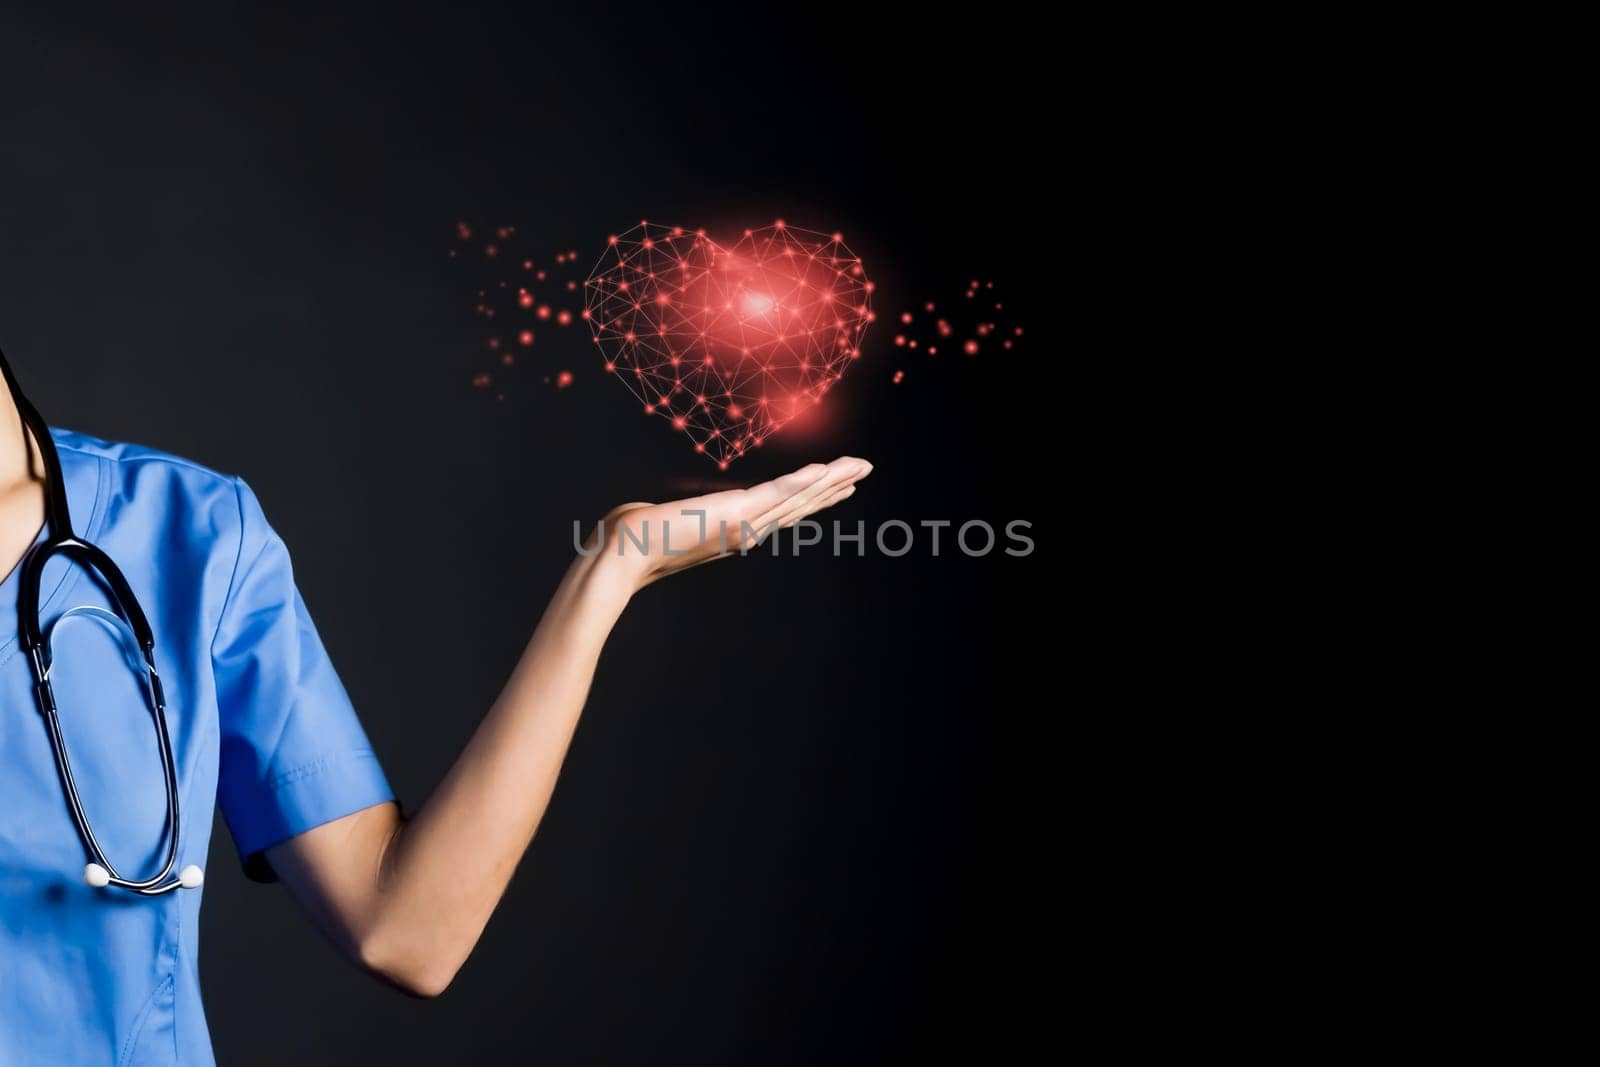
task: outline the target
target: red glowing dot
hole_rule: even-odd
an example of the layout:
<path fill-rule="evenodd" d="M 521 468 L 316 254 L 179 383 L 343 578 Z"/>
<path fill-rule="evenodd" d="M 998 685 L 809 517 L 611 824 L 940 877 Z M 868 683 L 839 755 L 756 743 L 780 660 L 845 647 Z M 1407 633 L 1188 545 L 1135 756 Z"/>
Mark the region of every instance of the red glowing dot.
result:
<path fill-rule="evenodd" d="M 653 414 L 655 410 L 655 405 L 651 404 L 647 404 L 644 409 L 646 414 Z"/>
<path fill-rule="evenodd" d="M 902 334 L 899 334 L 894 337 L 894 342 L 896 346 L 905 346 L 907 342 L 907 338 Z"/>
<path fill-rule="evenodd" d="M 729 465 L 727 460 L 721 460 L 718 464 L 719 470 L 726 471 Z"/>
<path fill-rule="evenodd" d="M 479 373 L 472 378 L 472 385 L 477 388 L 486 388 L 492 383 L 492 378 L 490 374 L 486 373 Z"/>
<path fill-rule="evenodd" d="M 500 240 L 505 240 L 509 238 L 515 230 L 511 227 L 507 226 L 502 226 L 497 229 L 497 235 Z"/>
<path fill-rule="evenodd" d="M 785 226 L 784 220 L 780 219 L 776 219 L 774 223 L 775 228 L 782 230 Z"/>
<path fill-rule="evenodd" d="M 910 339 L 907 343 L 910 348 L 914 349 L 918 347 L 918 342 L 914 339 Z"/>
<path fill-rule="evenodd" d="M 492 258 L 498 256 L 498 247 L 492 243 L 485 246 L 484 251 L 485 255 Z"/>
<path fill-rule="evenodd" d="M 615 234 L 608 237 L 608 245 L 615 246 L 618 242 L 618 238 Z"/>
<path fill-rule="evenodd" d="M 952 329 L 950 325 L 946 320 L 941 319 L 937 321 L 937 328 L 940 335 L 947 337 L 951 335 Z"/>
<path fill-rule="evenodd" d="M 931 356 L 936 354 L 937 350 L 935 346 L 930 345 L 927 349 L 927 353 Z"/>
<path fill-rule="evenodd" d="M 557 316 L 558 323 L 563 326 L 570 325 L 572 318 L 571 312 L 567 310 L 561 310 Z"/>
<path fill-rule="evenodd" d="M 523 330 L 519 335 L 519 343 L 525 347 L 530 346 L 534 343 L 534 333 L 530 330 Z"/>
<path fill-rule="evenodd" d="M 533 305 L 533 296 L 524 289 L 519 294 L 518 301 L 521 307 L 528 308 Z"/>
<path fill-rule="evenodd" d="M 680 415 L 673 418 L 673 427 L 681 430 L 686 428 L 686 421 L 684 417 Z"/>
<path fill-rule="evenodd" d="M 585 320 L 591 320 L 591 312 L 586 307 L 581 313 L 581 318 Z"/>
<path fill-rule="evenodd" d="M 925 304 L 925 311 L 932 312 L 936 309 L 934 303 L 930 301 Z"/>
<path fill-rule="evenodd" d="M 616 366 L 614 362 L 608 361 L 604 364 L 605 371 L 609 373 L 613 373 Z"/>
<path fill-rule="evenodd" d="M 551 310 L 549 306 L 545 305 L 540 305 L 537 309 L 536 314 L 537 318 L 544 320 L 548 320 L 551 315 Z"/>
<path fill-rule="evenodd" d="M 565 388 L 572 385 L 573 377 L 570 371 L 563 370 L 559 372 L 556 378 L 556 384 L 557 388 Z"/>
<path fill-rule="evenodd" d="M 1012 349 L 1013 345 L 1013 341 L 1010 339 L 1005 339 L 1002 343 L 1003 348 L 1007 350 Z"/>
<path fill-rule="evenodd" d="M 458 238 L 463 241 L 471 239 L 472 234 L 472 229 L 464 222 L 458 222 L 457 228 Z"/>
<path fill-rule="evenodd" d="M 703 442 L 697 442 L 694 447 L 695 451 L 698 453 L 704 453 L 705 449 L 705 446 Z"/>
<path fill-rule="evenodd" d="M 1019 326 L 1014 329 L 1014 334 L 1019 337 L 1023 335 L 1023 327 Z"/>
<path fill-rule="evenodd" d="M 979 337 L 986 337 L 990 331 L 990 324 L 979 324 L 976 331 Z"/>
<path fill-rule="evenodd" d="M 963 346 L 967 355 L 976 355 L 979 350 L 979 345 L 977 341 L 968 339 Z"/>
<path fill-rule="evenodd" d="M 543 270 L 536 271 L 536 280 L 543 281 L 547 279 L 547 273 Z"/>
<path fill-rule="evenodd" d="M 514 365 L 515 361 L 514 353 L 507 352 L 501 355 L 501 364 L 508 367 Z"/>
<path fill-rule="evenodd" d="M 569 280 L 566 284 L 567 291 L 576 291 L 577 287 L 577 284 L 575 280 Z"/>
<path fill-rule="evenodd" d="M 902 382 L 904 378 L 904 370 L 895 370 L 892 380 L 893 384 L 898 384 Z"/>
<path fill-rule="evenodd" d="M 500 339 L 497 337 L 490 337 L 487 342 L 489 350 L 498 350 L 500 346 Z"/>
<path fill-rule="evenodd" d="M 901 316 L 902 323 L 909 324 L 913 321 L 913 315 L 909 312 L 904 312 Z"/>

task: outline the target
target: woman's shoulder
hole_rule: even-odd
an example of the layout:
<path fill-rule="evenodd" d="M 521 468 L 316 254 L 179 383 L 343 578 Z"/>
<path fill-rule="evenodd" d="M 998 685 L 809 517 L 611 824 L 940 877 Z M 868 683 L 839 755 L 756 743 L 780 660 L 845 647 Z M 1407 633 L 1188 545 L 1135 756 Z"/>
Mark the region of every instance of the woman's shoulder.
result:
<path fill-rule="evenodd" d="M 125 474 L 134 474 L 134 467 L 148 466 L 165 467 L 175 474 L 198 483 L 215 483 L 218 490 L 234 491 L 235 478 L 194 461 L 144 445 L 136 445 L 126 442 L 107 442 L 106 438 L 95 437 L 72 430 L 50 427 L 50 436 L 56 443 L 56 450 L 109 462 L 118 467 L 126 467 Z"/>
<path fill-rule="evenodd" d="M 111 494 L 129 499 L 159 501 L 168 508 L 180 498 L 193 507 L 210 505 L 236 512 L 242 495 L 249 492 L 241 480 L 180 456 L 142 445 L 107 440 L 79 432 L 52 427 L 51 433 L 71 484 L 73 466 L 98 466 L 100 479 L 106 481 Z"/>
<path fill-rule="evenodd" d="M 204 481 L 213 481 L 232 486 L 233 478 L 194 461 L 149 447 L 131 443 L 110 441 L 76 431 L 52 427 L 51 436 L 59 451 L 74 453 L 103 460 L 119 465 L 156 464 L 171 467 Z"/>

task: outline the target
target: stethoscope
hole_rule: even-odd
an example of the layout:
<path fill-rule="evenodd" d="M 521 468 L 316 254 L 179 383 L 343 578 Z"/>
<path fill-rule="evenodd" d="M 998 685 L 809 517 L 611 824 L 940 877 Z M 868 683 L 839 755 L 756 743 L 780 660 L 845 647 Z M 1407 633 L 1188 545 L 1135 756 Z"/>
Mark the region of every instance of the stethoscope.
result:
<path fill-rule="evenodd" d="M 59 455 L 46 423 L 22 391 L 2 350 L 0 368 L 25 427 L 35 441 L 44 461 L 47 536 L 27 553 L 21 564 L 18 602 L 20 645 L 32 663 L 38 707 L 45 724 L 68 808 L 89 858 L 83 874 L 84 883 L 95 888 L 114 886 L 148 896 L 162 895 L 178 888 L 197 888 L 204 880 L 199 866 L 186 866 L 174 877 L 180 839 L 179 798 L 176 766 L 165 714 L 165 694 L 155 662 L 153 631 L 126 578 L 106 553 L 74 534 Z M 135 670 L 140 674 L 159 745 L 166 794 L 165 857 L 158 873 L 141 881 L 120 876 L 96 838 L 75 783 L 60 724 L 52 678 L 54 634 L 64 621 L 86 617 L 108 626 L 124 642 Z M 116 612 L 94 607 L 76 608 L 62 614 L 49 628 L 42 627 L 40 609 L 41 579 L 46 562 L 59 555 L 96 572 L 103 579 Z"/>

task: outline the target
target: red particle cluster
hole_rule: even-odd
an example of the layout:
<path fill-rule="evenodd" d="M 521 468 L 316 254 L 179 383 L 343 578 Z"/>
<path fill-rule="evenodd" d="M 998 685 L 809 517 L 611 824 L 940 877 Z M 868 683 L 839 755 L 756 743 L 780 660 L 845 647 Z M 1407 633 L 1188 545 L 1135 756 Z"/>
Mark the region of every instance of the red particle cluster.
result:
<path fill-rule="evenodd" d="M 962 351 L 971 357 L 980 354 L 982 341 L 1008 331 L 1011 335 L 1000 340 L 1001 350 L 1010 351 L 1015 347 L 1015 339 L 1023 336 L 1023 329 L 1019 324 L 1005 331 L 994 319 L 977 317 L 987 314 L 983 311 L 967 312 L 949 317 L 932 318 L 937 302 L 927 301 L 921 305 L 928 318 L 919 324 L 919 317 L 911 311 L 902 312 L 899 321 L 909 329 L 893 337 L 896 347 L 924 350 L 930 357 L 937 354 L 938 346 L 932 343 L 920 343 L 916 333 L 919 325 L 940 339 L 963 335 L 960 345 Z M 964 287 L 964 297 L 974 300 L 980 291 L 993 291 L 995 282 L 972 279 Z M 896 385 L 903 381 L 904 371 L 895 370 L 892 380 Z M 992 308 L 996 312 L 1004 311 L 1004 302 L 995 301 Z"/>
<path fill-rule="evenodd" d="M 534 345 L 534 331 L 520 323 L 541 320 L 567 328 L 581 311 L 577 306 L 577 250 L 561 248 L 551 258 L 525 251 L 516 226 L 475 227 L 464 221 L 456 224 L 457 246 L 448 250 L 451 259 L 461 259 L 460 252 L 478 250 L 482 257 L 467 257 L 467 263 L 476 259 L 485 275 L 479 279 L 473 311 L 488 322 L 503 314 L 512 318 L 512 338 L 525 349 Z M 512 351 L 502 351 L 502 338 L 496 334 L 485 339 L 495 370 L 477 369 L 470 378 L 475 388 L 486 389 L 505 377 L 497 371 L 517 365 Z M 563 371 L 553 379 L 547 376 L 543 380 L 561 389 L 571 382 L 570 372 Z M 489 239 L 475 244 L 474 235 L 480 228 Z"/>

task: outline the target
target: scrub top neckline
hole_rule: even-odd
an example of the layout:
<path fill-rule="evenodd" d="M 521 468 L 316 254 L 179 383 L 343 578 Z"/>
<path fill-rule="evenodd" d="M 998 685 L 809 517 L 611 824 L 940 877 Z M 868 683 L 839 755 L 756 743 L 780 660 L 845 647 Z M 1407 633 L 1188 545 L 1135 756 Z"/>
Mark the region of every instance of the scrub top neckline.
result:
<path fill-rule="evenodd" d="M 88 520 L 78 531 L 82 538 L 92 543 L 99 538 L 105 508 L 103 498 L 105 491 L 104 460 L 98 456 L 79 452 L 62 441 L 63 431 L 51 427 L 51 433 L 60 455 L 70 506 L 75 514 L 81 514 L 88 505 Z M 22 565 L 28 554 L 50 534 L 47 521 L 10 573 L 0 580 L 0 604 L 13 604 L 13 610 L 5 613 L 11 617 L 0 620 L 0 635 L 9 635 L 0 640 L 0 669 L 7 665 L 18 650 L 17 617 L 14 609 L 19 591 Z M 83 570 L 81 566 L 69 565 L 49 593 L 41 598 L 41 615 L 46 615 L 75 585 Z M 77 469 L 82 464 L 93 464 L 93 483 L 87 500 L 82 492 L 74 494 L 75 482 L 83 480 Z"/>
<path fill-rule="evenodd" d="M 42 524 L 31 541 L 25 548 L 13 567 L 4 577 L 0 577 L 0 593 L 4 593 L 9 591 L 14 580 L 20 580 L 19 575 L 25 562 L 34 549 L 38 547 L 47 535 L 49 527 L 48 518 Z"/>

